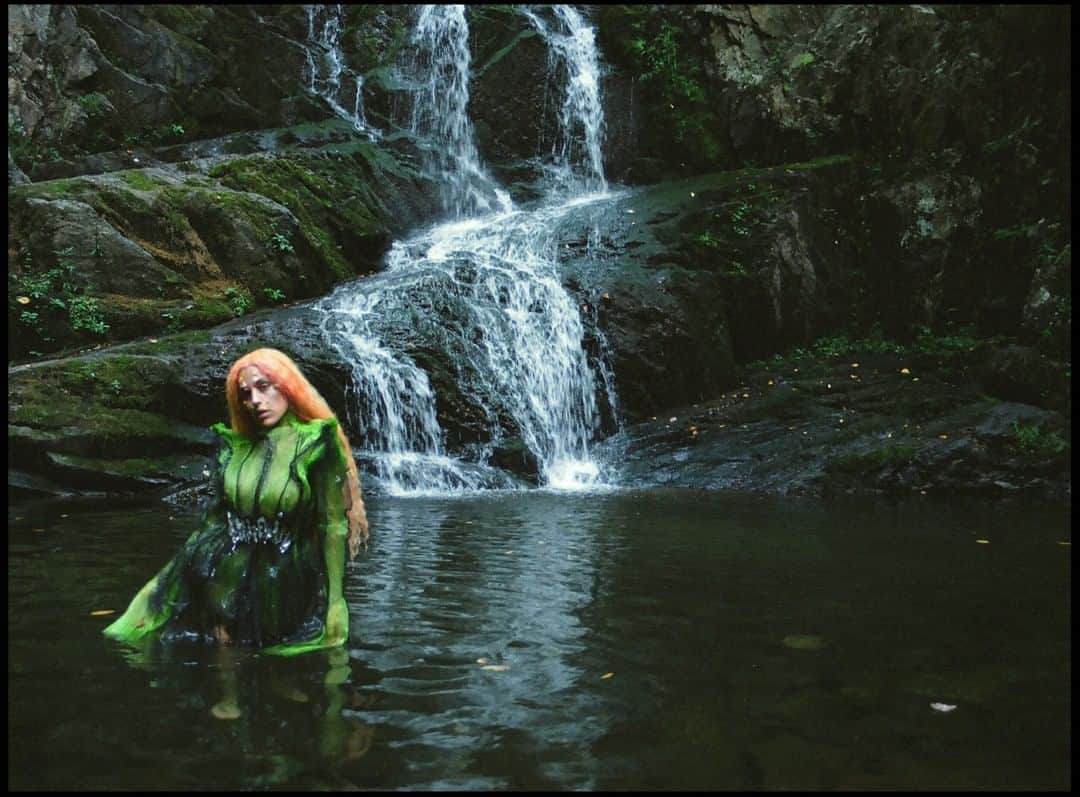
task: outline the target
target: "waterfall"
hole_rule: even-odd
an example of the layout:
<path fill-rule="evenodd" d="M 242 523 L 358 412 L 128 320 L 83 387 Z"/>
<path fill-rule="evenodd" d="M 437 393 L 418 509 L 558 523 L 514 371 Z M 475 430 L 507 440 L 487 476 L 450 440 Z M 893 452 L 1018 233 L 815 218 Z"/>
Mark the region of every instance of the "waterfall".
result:
<path fill-rule="evenodd" d="M 604 124 L 599 82 L 600 78 L 599 62 L 593 29 L 587 25 L 579 12 L 567 5 L 555 5 L 550 7 L 554 20 L 548 23 L 534 10 L 523 6 L 522 12 L 549 45 L 549 56 L 553 74 L 565 73 L 563 98 L 559 119 L 559 136 L 553 147 L 557 182 L 571 185 L 573 192 L 603 192 L 608 189 L 603 170 L 602 149 Z M 584 175 L 576 174 L 583 167 Z"/>
<path fill-rule="evenodd" d="M 385 489 L 394 493 L 502 488 L 515 484 L 506 473 L 488 464 L 494 451 L 504 445 L 525 447 L 534 457 L 542 485 L 569 489 L 601 485 L 603 473 L 588 449 L 598 433 L 597 382 L 583 347 L 584 327 L 576 302 L 560 284 L 554 231 L 560 220 L 584 205 L 609 199 L 600 150 L 603 121 L 597 85 L 598 61 L 591 30 L 574 10 L 556 6 L 551 26 L 530 11 L 521 11 L 539 28 L 542 24 L 566 82 L 555 169 L 565 177 L 547 199 L 532 210 L 518 209 L 482 168 L 467 114 L 469 67 L 467 20 L 463 6 L 420 7 L 412 37 L 417 49 L 413 130 L 429 149 L 430 164 L 444 191 L 443 200 L 454 219 L 392 244 L 384 272 L 341 287 L 322 302 L 325 339 L 352 368 L 355 419 L 363 434 L 353 438 Z M 438 391 L 431 384 L 434 377 L 439 390 L 454 391 L 484 432 L 466 455 L 449 457 L 437 414 Z M 600 377 L 610 389 L 610 374 Z"/>
<path fill-rule="evenodd" d="M 366 122 L 364 113 L 363 90 L 363 77 L 346 66 L 344 54 L 340 45 L 340 39 L 344 26 L 344 6 L 340 4 L 304 5 L 308 19 L 308 32 L 306 49 L 308 90 L 323 99 L 338 116 L 350 122 L 356 130 L 374 139 L 379 138 L 379 133 Z M 343 90 L 343 76 L 352 81 L 354 88 L 351 111 L 343 106 L 340 100 Z"/>
<path fill-rule="evenodd" d="M 411 125 L 414 136 L 423 143 L 429 169 L 439 177 L 444 207 L 455 219 L 495 210 L 510 210 L 509 194 L 499 189 L 483 169 L 473 138 L 472 123 L 468 116 L 470 57 L 468 42 L 468 30 L 464 5 L 426 5 L 419 7 L 417 21 L 411 39 L 416 49 L 415 69 L 418 88 L 413 107 Z"/>

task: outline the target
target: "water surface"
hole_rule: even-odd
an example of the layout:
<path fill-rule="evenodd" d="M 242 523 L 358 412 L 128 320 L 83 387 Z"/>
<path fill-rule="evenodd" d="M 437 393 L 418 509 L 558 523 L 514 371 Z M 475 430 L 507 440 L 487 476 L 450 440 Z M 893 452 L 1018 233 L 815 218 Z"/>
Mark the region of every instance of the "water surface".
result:
<path fill-rule="evenodd" d="M 165 505 L 53 502 L 9 508 L 9 787 L 16 789 L 209 789 L 213 788 L 562 789 L 1065 789 L 1070 783 L 1067 517 L 1062 509 L 924 500 L 798 500 L 667 490 L 583 495 L 537 492 L 458 498 L 371 498 L 372 546 L 346 571 L 352 633 L 345 652 L 290 659 L 187 651 L 141 659 L 99 633 L 112 617 L 91 612 L 123 609 L 138 587 L 173 554 L 198 518 Z M 232 683 L 241 717 L 222 721 L 210 713 Z"/>

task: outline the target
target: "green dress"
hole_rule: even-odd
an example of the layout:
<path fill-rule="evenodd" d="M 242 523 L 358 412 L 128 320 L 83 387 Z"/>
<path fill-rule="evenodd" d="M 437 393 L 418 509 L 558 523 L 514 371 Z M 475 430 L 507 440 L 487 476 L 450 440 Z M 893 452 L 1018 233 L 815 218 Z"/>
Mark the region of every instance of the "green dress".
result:
<path fill-rule="evenodd" d="M 104 635 L 130 643 L 156 638 L 165 641 L 215 642 L 215 629 L 223 627 L 232 643 L 283 656 L 342 645 L 348 634 L 348 614 L 343 594 L 347 524 L 342 487 L 346 478 L 345 460 L 334 419 L 302 422 L 290 411 L 270 430 L 248 439 L 220 423 L 210 427 L 222 438 L 214 481 L 216 492 L 198 527 L 175 557 L 139 591 L 124 614 L 104 630 Z"/>

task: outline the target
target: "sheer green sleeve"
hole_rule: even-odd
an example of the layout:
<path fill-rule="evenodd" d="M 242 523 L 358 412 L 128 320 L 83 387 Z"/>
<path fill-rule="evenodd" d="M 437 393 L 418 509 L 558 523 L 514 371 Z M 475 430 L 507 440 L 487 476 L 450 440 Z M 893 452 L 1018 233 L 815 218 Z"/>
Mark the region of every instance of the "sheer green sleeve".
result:
<path fill-rule="evenodd" d="M 170 570 L 177 566 L 175 558 L 159 570 L 139 591 L 121 616 L 103 630 L 104 636 L 130 643 L 136 642 L 162 626 L 171 616 L 179 584 L 178 579 L 169 579 Z M 221 481 L 223 468 L 231 450 L 229 443 L 231 433 L 221 424 L 215 424 L 212 429 L 223 438 L 217 456 L 214 461 L 215 466 L 210 481 L 212 491 L 199 525 L 186 540 L 184 547 L 189 547 L 209 526 L 224 522 L 225 509 Z"/>

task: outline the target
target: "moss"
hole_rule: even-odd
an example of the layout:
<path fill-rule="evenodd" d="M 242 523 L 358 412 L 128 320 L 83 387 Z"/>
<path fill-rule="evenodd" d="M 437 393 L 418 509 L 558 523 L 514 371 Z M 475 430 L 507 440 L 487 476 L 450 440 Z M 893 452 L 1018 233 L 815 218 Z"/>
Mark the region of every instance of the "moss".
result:
<path fill-rule="evenodd" d="M 145 191 L 155 191 L 160 189 L 165 184 L 152 178 L 144 170 L 126 170 L 114 173 L 122 180 L 136 190 Z"/>
<path fill-rule="evenodd" d="M 917 450 L 913 445 L 891 443 L 886 445 L 866 451 L 847 454 L 838 457 L 830 461 L 826 468 L 831 471 L 846 473 L 862 473 L 871 472 L 887 468 L 897 469 L 905 466 L 912 460 Z"/>
<path fill-rule="evenodd" d="M 486 71 L 494 66 L 498 63 L 508 54 L 523 41 L 538 35 L 535 30 L 529 29 L 525 29 L 516 34 L 510 42 L 490 56 L 483 65 L 474 70 L 472 77 L 475 79 L 481 77 Z"/>
<path fill-rule="evenodd" d="M 338 250 L 338 243 L 328 230 L 348 230 L 352 236 L 378 235 L 386 232 L 381 222 L 382 211 L 377 194 L 370 188 L 365 172 L 394 174 L 402 177 L 406 174 L 391 156 L 386 155 L 370 144 L 355 142 L 348 145 L 352 154 L 344 164 L 339 159 L 304 162 L 295 158 L 248 158 L 236 159 L 214 167 L 210 173 L 224 184 L 239 191 L 250 191 L 267 197 L 287 207 L 299 221 L 301 233 L 338 279 L 352 276 L 354 270 Z M 348 197 L 343 201 L 335 201 L 334 197 Z M 273 232 L 267 230 L 266 241 Z"/>
<path fill-rule="evenodd" d="M 24 193 L 29 196 L 47 198 L 63 198 L 72 195 L 77 196 L 93 190 L 93 185 L 88 181 L 74 178 L 72 179 L 61 179 L 38 182 L 18 187 L 14 190 L 18 193 Z"/>

